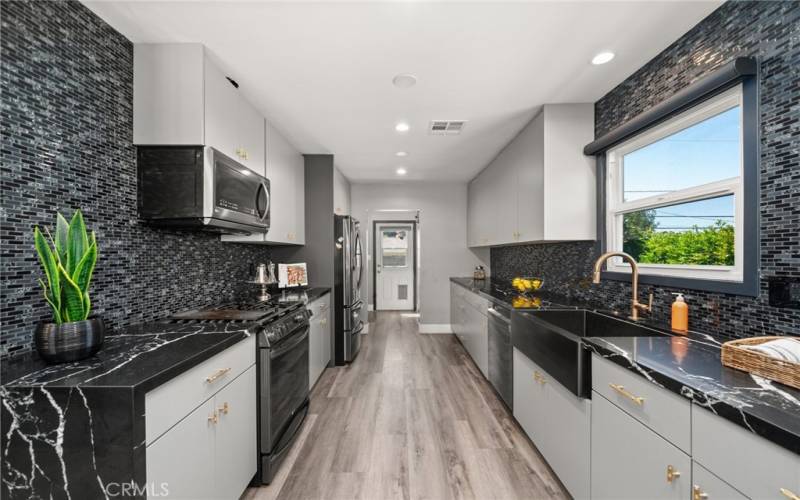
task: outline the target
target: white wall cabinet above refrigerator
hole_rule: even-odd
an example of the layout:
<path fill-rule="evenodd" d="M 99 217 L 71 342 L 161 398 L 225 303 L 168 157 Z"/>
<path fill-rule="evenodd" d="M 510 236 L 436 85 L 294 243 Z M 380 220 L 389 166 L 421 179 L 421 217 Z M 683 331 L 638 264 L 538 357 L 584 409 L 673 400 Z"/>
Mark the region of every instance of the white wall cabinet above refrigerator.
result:
<path fill-rule="evenodd" d="M 468 246 L 475 247 L 546 241 L 593 240 L 596 235 L 596 176 L 594 159 L 583 155 L 583 146 L 594 139 L 594 104 L 546 104 L 540 112 L 468 186 Z"/>
<path fill-rule="evenodd" d="M 257 172 L 263 172 L 265 157 L 264 132 L 264 119 L 213 62 L 202 44 L 192 43 L 183 44 L 171 43 L 167 44 L 134 44 L 134 145 L 203 145 L 210 146 Z"/>
<path fill-rule="evenodd" d="M 265 121 L 266 167 L 258 172 L 270 180 L 270 228 L 266 234 L 237 235 L 222 235 L 222 241 L 253 243 L 291 245 L 305 245 L 305 175 L 304 158 L 281 134 L 269 121 Z"/>

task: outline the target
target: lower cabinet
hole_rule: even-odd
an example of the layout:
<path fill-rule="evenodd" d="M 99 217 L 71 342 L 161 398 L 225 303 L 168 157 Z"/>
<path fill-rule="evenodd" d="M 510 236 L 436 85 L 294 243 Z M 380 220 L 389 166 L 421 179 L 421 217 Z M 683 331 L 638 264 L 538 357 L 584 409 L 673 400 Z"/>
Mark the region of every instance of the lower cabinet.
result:
<path fill-rule="evenodd" d="M 703 499 L 716 500 L 745 500 L 747 497 L 706 469 L 696 462 L 692 462 L 692 499 L 703 500 Z"/>
<path fill-rule="evenodd" d="M 576 396 L 548 376 L 546 372 L 515 348 L 513 354 L 513 385 L 514 417 L 547 461 L 572 496 L 577 499 L 589 499 L 590 471 L 590 437 L 591 401 Z"/>
<path fill-rule="evenodd" d="M 256 414 L 256 366 L 252 365 L 240 375 L 221 389 L 148 446 L 146 450 L 146 468 L 148 491 L 152 498 L 197 499 L 236 499 L 241 495 L 256 472 L 257 457 Z"/>
<path fill-rule="evenodd" d="M 488 320 L 486 310 L 489 304 L 487 300 L 451 282 L 451 325 L 453 332 L 457 337 L 484 376 L 488 378 Z"/>
<path fill-rule="evenodd" d="M 691 461 L 689 456 L 597 393 L 593 391 L 591 427 L 591 498 L 596 499 L 644 498 L 651 499 L 691 499 Z"/>
<path fill-rule="evenodd" d="M 330 362 L 331 350 L 330 301 L 330 294 L 327 294 L 308 304 L 308 308 L 312 314 L 310 321 L 309 344 L 309 389 L 313 388 L 316 382 L 320 377 Z"/>

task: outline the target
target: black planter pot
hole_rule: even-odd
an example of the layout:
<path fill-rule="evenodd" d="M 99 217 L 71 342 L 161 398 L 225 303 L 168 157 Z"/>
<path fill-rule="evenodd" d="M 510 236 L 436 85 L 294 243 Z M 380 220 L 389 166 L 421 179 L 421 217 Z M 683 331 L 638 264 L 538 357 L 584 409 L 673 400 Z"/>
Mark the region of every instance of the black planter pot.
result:
<path fill-rule="evenodd" d="M 105 327 L 101 318 L 93 317 L 86 320 L 59 324 L 42 322 L 37 325 L 34 337 L 36 347 L 41 357 L 50 363 L 60 363 L 76 361 L 91 356 L 97 352 L 103 344 L 105 335 Z"/>

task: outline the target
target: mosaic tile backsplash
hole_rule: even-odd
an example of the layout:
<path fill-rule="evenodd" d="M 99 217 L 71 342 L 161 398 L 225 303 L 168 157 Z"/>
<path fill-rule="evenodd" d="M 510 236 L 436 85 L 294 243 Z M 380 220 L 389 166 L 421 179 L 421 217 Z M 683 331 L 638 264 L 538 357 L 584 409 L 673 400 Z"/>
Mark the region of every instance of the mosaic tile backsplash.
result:
<path fill-rule="evenodd" d="M 800 2 L 749 2 L 731 1 L 726 3 L 598 101 L 595 106 L 596 136 L 601 136 L 668 97 L 709 72 L 738 56 L 757 56 L 760 60 L 761 163 L 760 168 L 761 294 L 756 298 L 642 285 L 642 299 L 652 289 L 655 295 L 653 316 L 668 323 L 673 292 L 685 292 L 690 306 L 691 328 L 737 337 L 766 334 L 800 334 L 800 311 L 768 306 L 767 279 L 771 277 L 800 277 Z M 517 274 L 544 276 L 546 288 L 622 310 L 629 308 L 630 286 L 626 283 L 605 281 L 599 285 L 590 285 L 589 277 L 596 253 L 594 241 L 495 248 L 491 249 L 491 270 L 494 277 L 505 279 Z"/>
<path fill-rule="evenodd" d="M 263 247 L 223 243 L 213 234 L 166 231 L 140 225 L 136 212 L 136 167 L 132 125 L 133 44 L 78 2 L 3 1 L 2 6 L 2 36 L 0 42 L 0 100 L 2 144 L 0 151 L 0 189 L 2 194 L 0 283 L 0 358 L 31 350 L 31 334 L 36 323 L 51 318 L 36 280 L 42 274 L 33 249 L 32 232 L 34 225 L 52 225 L 57 210 L 69 213 L 80 206 L 91 229 L 97 231 L 100 255 L 91 290 L 94 312 L 113 326 L 122 326 L 158 318 L 175 311 L 212 304 L 231 293 L 248 275 L 250 263 L 266 261 L 270 253 Z"/>

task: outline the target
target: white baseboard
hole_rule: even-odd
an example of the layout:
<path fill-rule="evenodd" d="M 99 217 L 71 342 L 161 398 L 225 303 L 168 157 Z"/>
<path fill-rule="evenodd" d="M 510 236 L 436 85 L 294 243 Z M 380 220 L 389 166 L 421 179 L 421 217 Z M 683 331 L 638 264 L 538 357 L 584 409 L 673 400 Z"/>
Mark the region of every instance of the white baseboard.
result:
<path fill-rule="evenodd" d="M 374 311 L 374 304 L 368 304 L 368 311 Z"/>
<path fill-rule="evenodd" d="M 419 333 L 426 334 L 452 334 L 452 329 L 451 324 L 440 324 L 422 323 L 418 323 Z"/>

